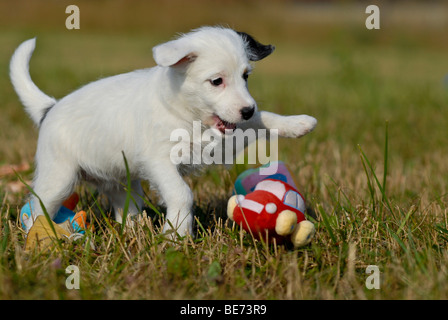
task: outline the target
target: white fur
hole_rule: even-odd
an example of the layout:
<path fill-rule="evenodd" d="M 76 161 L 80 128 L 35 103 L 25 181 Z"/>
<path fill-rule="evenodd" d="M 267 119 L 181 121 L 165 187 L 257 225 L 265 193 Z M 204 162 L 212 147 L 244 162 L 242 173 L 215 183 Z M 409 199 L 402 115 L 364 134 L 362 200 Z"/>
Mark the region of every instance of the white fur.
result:
<path fill-rule="evenodd" d="M 20 88 L 20 92 L 19 96 L 22 102 L 30 116 L 35 123 L 39 123 L 42 116 L 42 110 L 55 104 L 56 100 L 53 98 L 48 96 L 44 93 L 33 83 L 29 74 L 29 63 L 32 53 L 35 48 L 35 37 L 22 43 L 17 49 L 11 59 L 10 66 L 10 75 L 12 83 L 15 88 Z"/>
<path fill-rule="evenodd" d="M 266 112 L 255 111 L 254 116 L 248 121 L 243 120 L 240 112 L 243 107 L 252 106 L 256 108 L 256 103 L 249 93 L 242 74 L 251 70 L 246 44 L 236 32 L 230 29 L 214 27 L 203 27 L 172 41 L 154 47 L 153 54 L 158 66 L 110 77 L 90 83 L 57 101 L 41 92 L 34 84 L 29 75 L 28 64 L 35 45 L 35 39 L 29 40 L 19 46 L 11 60 L 10 72 L 13 85 L 31 117 L 40 128 L 36 158 L 36 169 L 33 186 L 49 214 L 53 216 L 65 198 L 69 196 L 80 179 L 86 177 L 100 188 L 110 199 L 115 209 L 116 219 L 120 222 L 126 194 L 119 182 L 125 182 L 126 173 L 122 152 L 126 155 L 133 183 L 134 197 L 138 206 L 130 205 L 129 214 L 137 214 L 142 203 L 138 194 L 142 194 L 140 179 L 150 180 L 151 187 L 156 188 L 167 207 L 167 219 L 180 235 L 192 234 L 193 217 L 191 212 L 193 200 L 192 192 L 181 176 L 180 169 L 170 161 L 170 151 L 174 143 L 169 141 L 170 134 L 174 129 L 183 128 L 191 132 L 193 121 L 200 121 L 207 126 L 213 126 L 213 116 L 217 114 L 221 119 L 244 128 L 278 128 L 281 135 L 288 137 L 299 137 L 311 131 L 316 125 L 316 119 L 305 115 L 288 117 Z M 222 86 L 213 86 L 209 81 L 221 77 L 225 80 Z M 33 196 L 36 210 L 35 216 L 44 214 Z M 171 229 L 167 222 L 163 230 Z"/>

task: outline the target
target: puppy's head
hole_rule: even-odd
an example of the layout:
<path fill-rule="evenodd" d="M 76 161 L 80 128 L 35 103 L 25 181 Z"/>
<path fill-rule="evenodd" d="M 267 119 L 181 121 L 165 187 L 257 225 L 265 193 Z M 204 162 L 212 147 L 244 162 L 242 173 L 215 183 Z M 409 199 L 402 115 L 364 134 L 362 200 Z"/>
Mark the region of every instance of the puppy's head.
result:
<path fill-rule="evenodd" d="M 184 35 L 177 39 L 157 46 L 153 48 L 154 59 L 159 66 L 169 68 L 177 92 L 196 116 L 206 124 L 224 133 L 229 129 L 233 131 L 238 123 L 249 120 L 257 110 L 257 105 L 248 90 L 247 83 L 248 77 L 252 69 L 251 62 L 263 59 L 274 51 L 274 47 L 270 45 L 262 45 L 248 34 L 230 29 L 215 27 L 203 27 Z"/>

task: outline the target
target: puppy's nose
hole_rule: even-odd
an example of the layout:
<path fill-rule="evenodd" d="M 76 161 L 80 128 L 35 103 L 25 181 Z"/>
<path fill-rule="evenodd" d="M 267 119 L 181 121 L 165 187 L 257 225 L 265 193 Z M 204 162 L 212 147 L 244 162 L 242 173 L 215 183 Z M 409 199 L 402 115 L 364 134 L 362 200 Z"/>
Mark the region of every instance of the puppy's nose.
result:
<path fill-rule="evenodd" d="M 253 115 L 255 111 L 255 107 L 254 106 L 250 106 L 248 107 L 243 107 L 240 111 L 241 114 L 243 119 L 245 120 L 249 120 Z"/>

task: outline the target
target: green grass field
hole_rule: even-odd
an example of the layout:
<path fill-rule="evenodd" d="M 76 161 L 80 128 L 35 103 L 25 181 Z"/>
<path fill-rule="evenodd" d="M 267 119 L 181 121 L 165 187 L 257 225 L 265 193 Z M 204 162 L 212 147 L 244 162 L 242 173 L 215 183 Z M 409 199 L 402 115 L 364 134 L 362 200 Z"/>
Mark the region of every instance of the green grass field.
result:
<path fill-rule="evenodd" d="M 448 299 L 448 195 L 448 84 L 446 78 L 448 71 L 448 8 L 444 3 L 430 5 L 402 3 L 381 5 L 381 30 L 367 30 L 364 25 L 366 4 L 302 5 L 287 1 L 271 2 L 242 2 L 179 1 L 159 2 L 77 1 L 81 14 L 81 30 L 66 30 L 65 25 L 67 1 L 0 1 L 0 249 L 0 299 L 406 299 Z M 160 234 L 160 217 L 153 213 L 122 233 L 120 225 L 98 216 L 108 211 L 107 203 L 88 186 L 80 186 L 81 199 L 78 209 L 87 211 L 97 230 L 87 235 L 94 247 L 81 240 L 62 243 L 62 251 L 24 253 L 24 235 L 17 221 L 17 215 L 29 191 L 9 167 L 15 165 L 24 181 L 31 182 L 37 133 L 14 93 L 8 77 L 9 58 L 23 40 L 37 36 L 37 47 L 30 65 L 33 80 L 47 94 L 60 98 L 87 82 L 106 76 L 154 65 L 150 48 L 176 35 L 205 24 L 223 24 L 253 34 L 262 42 L 276 44 L 274 55 L 258 63 L 249 81 L 249 87 L 260 108 L 285 114 L 310 114 L 319 120 L 315 131 L 299 140 L 280 140 L 279 158 L 287 164 L 307 202 L 310 219 L 315 222 L 317 233 L 311 245 L 295 250 L 281 246 L 266 246 L 227 221 L 225 210 L 237 174 L 249 166 L 240 165 L 227 170 L 218 166 L 207 170 L 203 176 L 189 178 L 195 197 L 196 237 L 172 243 Z M 78 266 L 81 278 L 79 290 L 67 290 L 65 268 L 70 265 Z M 367 265 L 376 265 L 380 271 L 380 289 L 367 289 Z M 149 202 L 156 204 L 156 198 L 145 184 Z"/>

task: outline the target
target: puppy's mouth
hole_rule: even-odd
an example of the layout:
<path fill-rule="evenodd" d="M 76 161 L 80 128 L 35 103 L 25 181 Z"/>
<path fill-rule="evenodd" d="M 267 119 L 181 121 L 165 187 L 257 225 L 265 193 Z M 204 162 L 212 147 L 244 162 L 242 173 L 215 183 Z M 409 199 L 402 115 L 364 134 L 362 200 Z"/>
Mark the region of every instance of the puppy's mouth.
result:
<path fill-rule="evenodd" d="M 222 119 L 217 115 L 213 115 L 213 119 L 214 123 L 213 126 L 217 129 L 223 134 L 232 134 L 236 128 L 236 125 L 237 124 L 228 122 Z"/>

